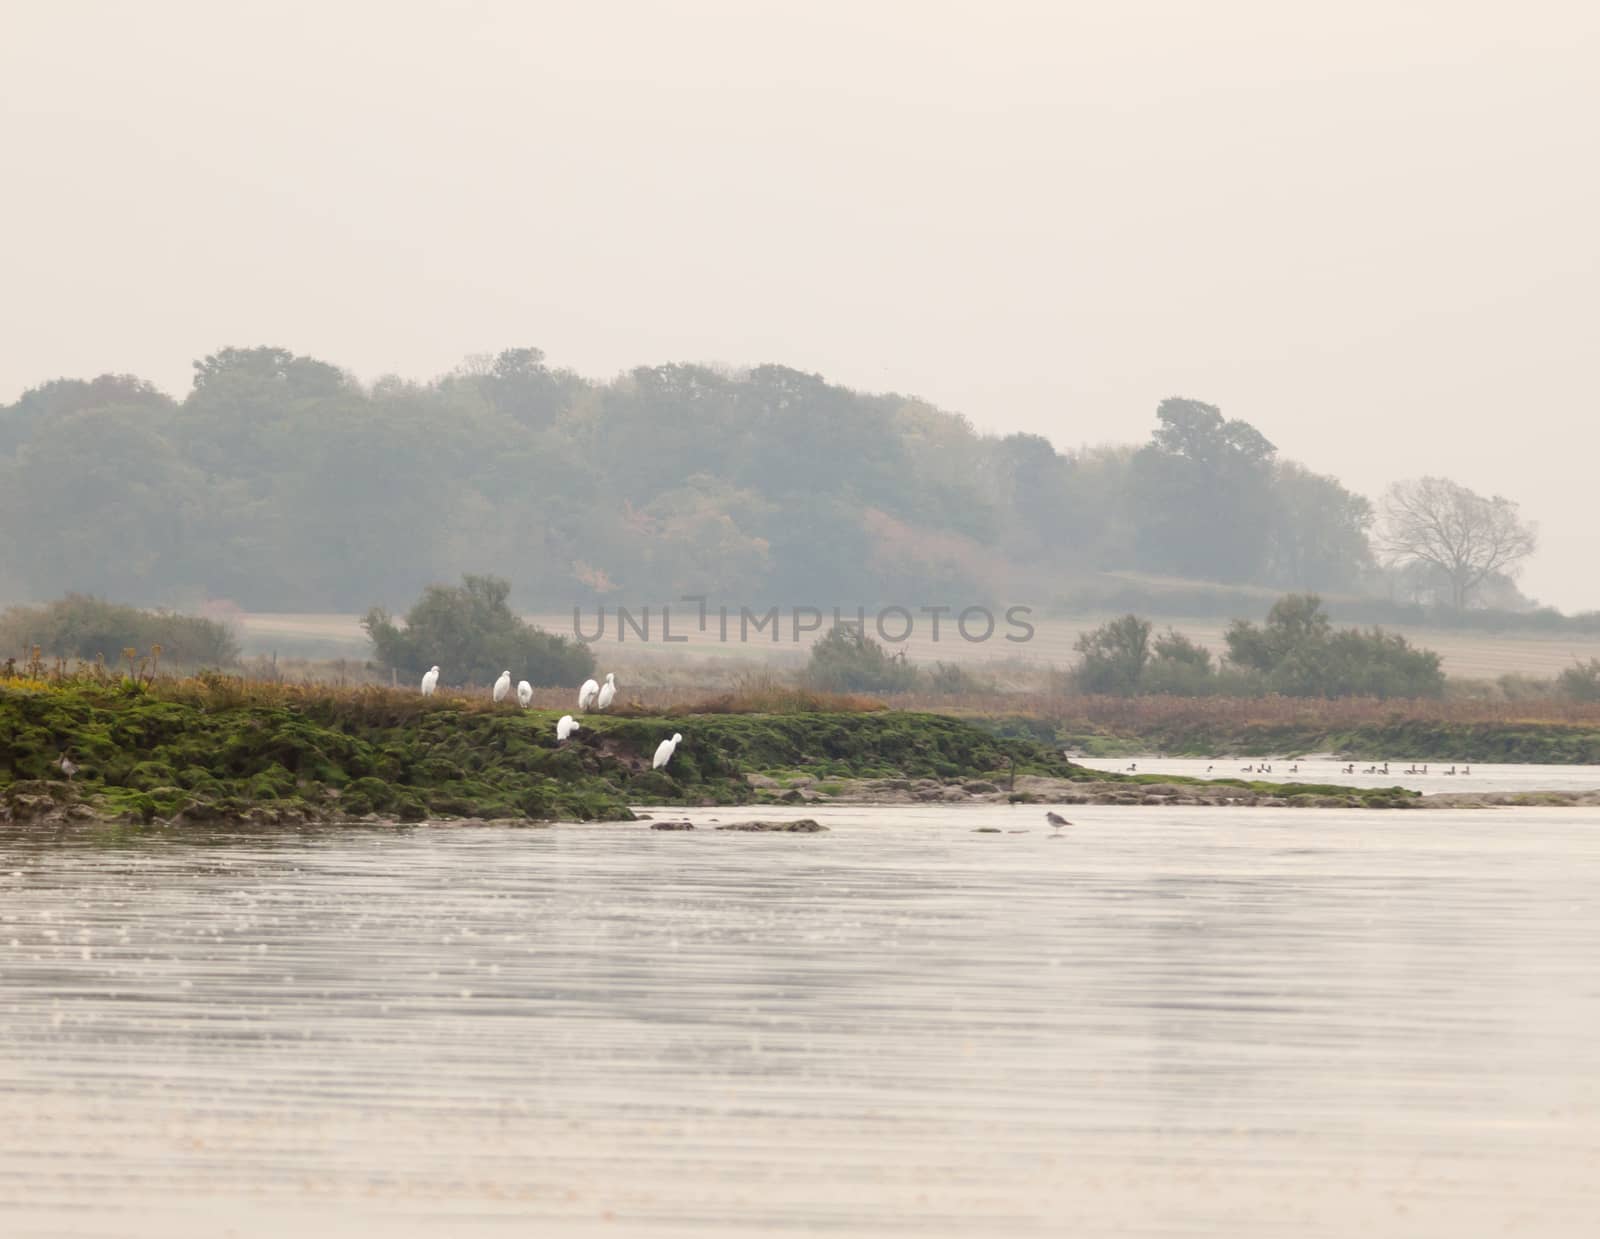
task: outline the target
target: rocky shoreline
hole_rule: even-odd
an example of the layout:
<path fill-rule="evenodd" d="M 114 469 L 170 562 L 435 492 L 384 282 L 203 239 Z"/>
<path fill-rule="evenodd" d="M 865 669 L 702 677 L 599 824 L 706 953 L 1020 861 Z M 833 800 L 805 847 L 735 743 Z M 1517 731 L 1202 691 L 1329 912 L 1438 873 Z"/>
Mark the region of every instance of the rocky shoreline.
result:
<path fill-rule="evenodd" d="M 1226 782 L 1144 782 L 1071 780 L 1024 774 L 1003 786 L 983 780 L 886 779 L 835 780 L 831 793 L 818 792 L 814 781 L 801 778 L 775 793 L 776 780 L 747 775 L 764 799 L 793 804 L 866 805 L 996 803 L 1021 803 L 1047 805 L 1098 805 L 1302 808 L 1479 808 L 1549 806 L 1600 806 L 1600 789 L 1584 791 L 1458 792 L 1419 793 L 1400 788 L 1295 791 L 1296 784 L 1284 784 L 1282 794 Z"/>
<path fill-rule="evenodd" d="M 1077 781 L 1028 775 L 1003 788 L 989 781 L 884 778 L 834 781 L 829 792 L 816 792 L 814 785 L 788 787 L 775 795 L 772 788 L 757 788 L 757 803 L 849 807 L 912 805 L 1027 804 L 1043 806 L 1107 805 L 1152 807 L 1432 809 L 1487 809 L 1507 807 L 1600 807 L 1600 789 L 1584 791 L 1461 792 L 1373 796 L 1371 790 L 1346 794 L 1323 792 L 1277 795 L 1226 784 L 1143 783 Z M 341 813 L 335 808 L 320 813 L 303 805 L 218 806 L 195 800 L 169 818 L 147 821 L 82 800 L 72 783 L 36 779 L 14 783 L 0 790 L 0 823 L 42 830 L 102 825 L 179 830 L 271 830 L 343 825 L 407 825 L 392 815 Z M 717 830 L 809 832 L 827 829 L 803 818 L 799 822 L 751 821 L 716 826 Z M 435 821 L 467 821 L 480 826 L 539 828 L 556 824 L 550 820 L 519 817 L 441 817 Z M 654 830 L 693 829 L 687 821 L 650 822 Z M 646 821 L 649 815 L 630 815 L 617 821 Z M 753 782 L 773 782 L 763 776 L 751 775 Z"/>

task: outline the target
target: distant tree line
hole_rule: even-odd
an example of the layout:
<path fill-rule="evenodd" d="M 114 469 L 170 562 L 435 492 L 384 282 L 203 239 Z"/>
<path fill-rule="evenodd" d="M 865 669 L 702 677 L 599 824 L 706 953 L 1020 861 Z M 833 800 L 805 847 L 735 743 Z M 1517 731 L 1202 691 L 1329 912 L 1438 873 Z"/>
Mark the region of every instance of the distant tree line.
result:
<path fill-rule="evenodd" d="M 116 667 L 130 649 L 139 657 L 149 657 L 158 646 L 165 665 L 191 669 L 224 667 L 235 662 L 240 654 L 237 642 L 229 627 L 210 619 L 167 612 L 153 612 L 84 595 L 70 595 L 41 606 L 13 606 L 0 612 L 0 663 L 10 660 L 28 661 L 37 647 L 42 658 L 71 658 Z"/>
<path fill-rule="evenodd" d="M 406 601 L 433 583 L 495 573 L 518 581 L 518 609 L 699 594 L 781 605 L 986 599 L 1113 569 L 1328 593 L 1375 587 L 1374 506 L 1333 479 L 1282 458 L 1261 431 L 1195 399 L 1161 401 L 1149 443 L 1061 452 L 1039 435 L 981 436 L 965 418 L 904 395 L 861 393 L 776 364 L 735 372 L 688 363 L 639 368 L 605 382 L 549 366 L 538 348 L 507 349 L 423 384 L 389 376 L 364 386 L 333 364 L 278 348 L 228 348 L 195 361 L 192 390 L 178 400 L 127 374 L 47 381 L 0 412 L 0 597 L 45 599 L 78 589 L 157 606 L 224 598 L 250 610 L 363 610 L 375 600 Z M 1386 546 L 1414 573 L 1413 588 L 1464 603 L 1510 574 L 1532 539 L 1517 540 L 1515 507 L 1498 498 L 1474 509 L 1478 543 L 1450 548 L 1396 535 Z M 1391 506 L 1396 514 L 1462 498 L 1435 486 Z M 1066 418 L 1063 437 L 1089 429 Z"/>

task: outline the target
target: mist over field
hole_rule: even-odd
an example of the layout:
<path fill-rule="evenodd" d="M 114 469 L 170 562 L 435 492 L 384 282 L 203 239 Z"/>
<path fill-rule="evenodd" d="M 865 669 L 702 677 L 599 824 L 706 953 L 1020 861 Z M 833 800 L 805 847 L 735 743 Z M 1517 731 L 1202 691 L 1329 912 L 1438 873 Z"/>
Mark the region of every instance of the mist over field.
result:
<path fill-rule="evenodd" d="M 368 384 L 389 373 L 424 382 L 475 353 L 536 344 L 557 364 L 604 380 L 643 363 L 781 364 L 857 390 L 909 392 L 990 432 L 1040 434 L 1063 452 L 1087 443 L 1144 441 L 1156 403 L 1173 394 L 1208 401 L 1261 430 L 1281 451 L 1374 500 L 1392 481 L 1437 473 L 1520 501 L 1544 538 L 1522 581 L 1527 594 L 1569 610 L 1600 606 L 1590 486 L 1600 427 L 1588 408 L 1596 240 L 1599 10 L 1573 0 L 1519 6 L 1353 3 L 1316 19 L 1275 4 L 1082 6 L 816 3 L 777 10 L 725 2 L 583 6 L 289 3 L 13 6 L 0 47 L 0 126 L 16 191 L 7 196 L 5 293 L 0 298 L 0 402 L 56 377 L 135 373 L 181 398 L 193 359 L 227 346 L 277 345 L 348 368 Z M 489 471 L 499 444 L 478 439 L 476 460 Z"/>

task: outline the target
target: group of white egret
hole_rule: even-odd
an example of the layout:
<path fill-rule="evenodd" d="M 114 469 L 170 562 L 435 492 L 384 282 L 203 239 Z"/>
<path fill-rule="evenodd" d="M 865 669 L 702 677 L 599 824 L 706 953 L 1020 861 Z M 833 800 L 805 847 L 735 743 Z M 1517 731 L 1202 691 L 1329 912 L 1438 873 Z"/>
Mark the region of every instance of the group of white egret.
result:
<path fill-rule="evenodd" d="M 607 711 L 616 697 L 615 673 L 607 673 L 604 685 L 591 678 L 586 680 L 578 691 L 578 708 L 580 712 Z M 665 768 L 683 737 L 675 732 L 672 737 L 658 744 L 652 763 L 652 770 Z M 581 727 L 572 714 L 563 714 L 554 726 L 558 742 L 564 742 Z M 435 664 L 422 676 L 420 690 L 423 697 L 435 695 L 441 669 Z M 492 690 L 493 702 L 500 703 L 511 692 L 511 674 L 508 668 L 496 680 Z M 516 684 L 517 703 L 524 709 L 531 707 L 534 689 L 526 679 Z"/>

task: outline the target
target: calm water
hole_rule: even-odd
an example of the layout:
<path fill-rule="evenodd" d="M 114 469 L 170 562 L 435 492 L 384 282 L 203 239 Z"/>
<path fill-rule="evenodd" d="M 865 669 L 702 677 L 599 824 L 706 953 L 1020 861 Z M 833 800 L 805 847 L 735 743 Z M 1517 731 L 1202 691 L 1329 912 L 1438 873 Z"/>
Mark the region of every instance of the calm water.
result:
<path fill-rule="evenodd" d="M 1535 764 L 1470 764 L 1470 773 L 1462 776 L 1460 763 L 1429 762 L 1427 773 L 1421 773 L 1422 761 L 1390 760 L 1388 776 L 1364 773 L 1375 763 L 1357 761 L 1354 775 L 1341 774 L 1345 761 L 1270 759 L 1271 773 L 1260 773 L 1260 758 L 1167 758 L 1144 756 L 1130 758 L 1075 758 L 1078 764 L 1105 771 L 1126 771 L 1134 764 L 1140 773 L 1220 778 L 1241 777 L 1262 781 L 1329 783 L 1367 787 L 1401 786 L 1425 792 L 1483 792 L 1567 790 L 1600 790 L 1600 766 Z M 1453 777 L 1444 773 L 1454 765 L 1459 773 Z M 1407 774 L 1415 766 L 1417 773 Z"/>
<path fill-rule="evenodd" d="M 516 830 L 442 826 L 122 847 L 30 844 L 0 835 L 0 1235 L 708 1235 L 1591 1236 L 1600 1232 L 1600 815 L 1579 809 L 1400 813 L 1073 808 L 1071 830 L 1052 839 L 1034 807 L 813 810 L 833 831 L 799 836 L 712 834 L 651 832 L 643 824 Z"/>

